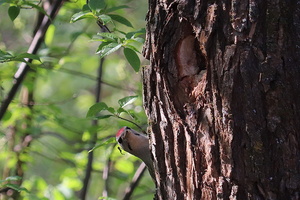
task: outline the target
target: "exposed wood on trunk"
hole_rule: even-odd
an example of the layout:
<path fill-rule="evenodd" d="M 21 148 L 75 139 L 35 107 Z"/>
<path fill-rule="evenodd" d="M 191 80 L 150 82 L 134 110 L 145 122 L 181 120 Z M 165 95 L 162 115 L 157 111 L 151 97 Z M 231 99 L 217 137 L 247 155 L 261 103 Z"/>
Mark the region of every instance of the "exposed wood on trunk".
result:
<path fill-rule="evenodd" d="M 150 66 L 143 69 L 144 91 L 144 105 L 149 121 L 150 135 L 154 166 L 156 170 L 157 199 L 300 199 L 300 64 L 299 58 L 300 34 L 300 3 L 295 0 L 287 2 L 282 0 L 272 1 L 260 1 L 256 0 L 244 1 L 154 1 L 149 1 L 147 37 L 143 55 L 150 60 Z"/>

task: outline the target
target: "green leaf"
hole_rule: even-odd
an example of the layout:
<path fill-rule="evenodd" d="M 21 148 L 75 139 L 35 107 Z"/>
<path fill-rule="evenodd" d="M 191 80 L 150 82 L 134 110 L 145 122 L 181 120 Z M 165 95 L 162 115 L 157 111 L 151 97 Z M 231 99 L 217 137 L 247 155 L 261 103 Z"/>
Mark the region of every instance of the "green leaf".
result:
<path fill-rule="evenodd" d="M 144 43 L 144 39 L 142 38 L 141 38 L 137 37 L 139 38 L 126 39 L 126 43 L 130 44 L 128 43 L 137 44 L 140 45 L 138 44 L 143 44 Z"/>
<path fill-rule="evenodd" d="M 96 52 L 97 54 L 97 51 L 103 49 L 104 47 L 114 42 L 110 40 L 106 40 L 106 41 L 101 43 L 98 47 L 98 48 Z"/>
<path fill-rule="evenodd" d="M 134 111 L 130 110 L 128 111 L 127 112 L 127 113 L 132 119 L 137 120 L 138 120 L 138 118 L 135 113 Z"/>
<path fill-rule="evenodd" d="M 125 18 L 119 15 L 111 14 L 108 15 L 113 19 L 113 20 L 118 22 L 129 27 L 133 28 L 133 27 L 130 21 L 129 21 Z"/>
<path fill-rule="evenodd" d="M 125 113 L 129 114 L 128 111 L 127 111 L 123 108 L 121 107 L 117 109 L 117 113 L 120 114 L 124 112 Z"/>
<path fill-rule="evenodd" d="M 121 5 L 121 6 L 112 7 L 105 10 L 107 11 L 104 12 L 108 13 L 118 10 L 126 8 L 130 8 L 129 7 L 125 5 Z"/>
<path fill-rule="evenodd" d="M 89 18 L 96 18 L 94 14 L 92 12 L 88 11 L 81 11 L 81 12 L 74 14 L 71 18 L 70 22 L 73 23 L 82 19 Z"/>
<path fill-rule="evenodd" d="M 88 4 L 84 4 L 82 8 L 82 11 L 90 11 L 90 8 Z"/>
<path fill-rule="evenodd" d="M 90 150 L 87 152 L 91 153 L 89 152 L 93 151 L 98 148 L 102 146 L 105 146 L 109 144 L 116 143 L 116 141 L 115 137 L 112 137 L 107 140 L 95 146 Z"/>
<path fill-rule="evenodd" d="M 135 95 L 137 96 L 128 96 L 123 98 L 119 100 L 118 99 L 118 104 L 119 104 L 121 108 L 125 107 L 125 106 L 130 104 L 134 102 L 137 98 L 139 96 Z"/>
<path fill-rule="evenodd" d="M 101 36 L 101 37 L 110 39 L 116 41 L 116 39 L 120 38 L 116 35 L 117 34 L 105 32 L 101 32 L 96 34 L 99 36 Z"/>
<path fill-rule="evenodd" d="M 8 10 L 8 14 L 12 22 L 13 21 L 16 19 L 20 12 L 20 8 L 16 6 L 10 6 Z"/>
<path fill-rule="evenodd" d="M 92 11 L 97 12 L 98 12 L 106 7 L 105 1 L 103 0 L 89 0 L 88 3 L 89 6 Z"/>
<path fill-rule="evenodd" d="M 101 115 L 96 117 L 96 119 L 100 119 L 98 120 L 102 119 L 106 119 L 110 117 L 115 116 L 113 115 L 109 114 L 111 115 Z"/>
<path fill-rule="evenodd" d="M 135 51 L 129 48 L 124 48 L 124 54 L 126 58 L 135 71 L 138 72 L 140 67 L 140 60 L 138 56 Z"/>
<path fill-rule="evenodd" d="M 134 51 L 139 53 L 138 49 L 134 46 L 127 44 L 123 46 L 125 46 L 125 47 L 130 49 Z M 128 40 L 130 41 L 126 40 L 126 43 L 134 43 L 136 42 L 133 40 Z M 133 41 L 134 41 L 135 42 L 133 42 Z"/>
<path fill-rule="evenodd" d="M 15 60 L 27 58 L 34 60 L 37 60 L 41 62 L 40 57 L 34 54 L 27 53 L 23 53 L 18 55 L 15 57 Z"/>
<path fill-rule="evenodd" d="M 96 54 L 99 54 L 100 56 L 100 58 L 102 58 L 118 50 L 122 45 L 117 43 L 109 43 L 108 45 L 102 46 L 100 45 L 96 52 Z"/>
<path fill-rule="evenodd" d="M 42 13 L 51 19 L 51 18 L 43 8 L 37 5 L 27 1 L 22 1 L 22 4 L 31 6 L 32 7 L 36 9 L 40 12 Z"/>
<path fill-rule="evenodd" d="M 0 50 L 0 63 L 7 62 L 11 61 L 14 57 L 13 55 L 5 51 Z"/>
<path fill-rule="evenodd" d="M 4 121 L 5 121 L 9 120 L 12 116 L 12 112 L 11 112 L 7 110 L 4 115 L 3 120 Z"/>
<path fill-rule="evenodd" d="M 93 36 L 94 37 L 90 40 L 93 41 L 101 41 L 102 43 L 100 44 L 107 43 L 111 43 L 115 41 L 107 38 L 105 39 L 101 38 L 103 37 Z M 101 49 L 99 44 L 98 50 L 99 49 Z M 106 45 L 101 45 L 104 46 Z"/>
<path fill-rule="evenodd" d="M 114 114 L 115 113 L 115 109 L 111 107 L 110 106 L 107 110 L 111 113 Z"/>
<path fill-rule="evenodd" d="M 28 53 L 24 53 L 14 56 L 11 54 L 7 52 L 0 50 L 0 63 L 12 61 L 17 61 L 29 63 L 24 59 L 27 58 L 34 60 L 37 60 L 41 62 L 40 57 L 36 55 Z"/>
<path fill-rule="evenodd" d="M 56 28 L 53 24 L 50 24 L 47 30 L 44 41 L 45 41 L 46 45 L 50 46 L 53 40 L 54 36 L 54 35 Z"/>
<path fill-rule="evenodd" d="M 20 185 L 14 184 L 12 184 L 8 183 L 10 184 L 5 184 L 6 187 L 10 188 L 19 192 L 24 191 L 28 193 L 30 192 L 25 188 L 23 187 L 18 186 Z"/>
<path fill-rule="evenodd" d="M 18 176 L 10 176 L 6 178 L 5 181 L 17 181 L 22 179 L 22 177 Z"/>
<path fill-rule="evenodd" d="M 131 38 L 135 38 L 146 33 L 146 32 L 145 28 L 141 28 L 143 29 L 140 29 L 136 31 L 132 32 L 128 32 L 126 35 L 126 38 L 130 39 Z"/>
<path fill-rule="evenodd" d="M 11 54 L 7 52 L 0 49 L 0 56 L 10 55 L 11 57 Z"/>
<path fill-rule="evenodd" d="M 120 33 L 124 35 L 125 37 L 127 33 L 126 33 L 123 31 L 119 30 L 115 28 L 115 31 Z"/>
<path fill-rule="evenodd" d="M 98 18 L 99 19 L 100 19 L 103 25 L 105 25 L 113 20 L 112 19 L 109 15 L 101 14 L 103 15 L 99 15 Z"/>
<path fill-rule="evenodd" d="M 144 38 L 139 37 L 132 39 L 135 40 L 135 41 L 140 43 L 143 44 L 144 44 L 144 40 L 145 42 Z"/>
<path fill-rule="evenodd" d="M 108 107 L 104 102 L 100 102 L 98 103 L 97 103 L 90 107 L 87 113 L 87 116 L 85 117 L 95 117 L 96 115 L 97 114 L 102 111 L 105 110 L 109 109 L 108 108 Z"/>

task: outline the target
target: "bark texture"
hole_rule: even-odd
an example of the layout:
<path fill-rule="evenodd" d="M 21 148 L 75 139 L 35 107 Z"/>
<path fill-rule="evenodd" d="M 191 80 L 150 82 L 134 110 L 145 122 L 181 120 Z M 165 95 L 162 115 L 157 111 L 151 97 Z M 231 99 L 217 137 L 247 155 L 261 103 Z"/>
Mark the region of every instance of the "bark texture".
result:
<path fill-rule="evenodd" d="M 179 0 L 175 1 L 149 0 L 149 12 L 147 18 L 147 36 L 144 52 L 145 57 L 150 60 L 150 66 L 143 69 L 144 93 L 144 105 L 149 121 L 151 147 L 156 175 L 157 194 L 155 199 L 188 199 L 279 199 L 300 199 L 300 32 L 300 3 L 296 0 L 263 0 L 219 1 Z"/>

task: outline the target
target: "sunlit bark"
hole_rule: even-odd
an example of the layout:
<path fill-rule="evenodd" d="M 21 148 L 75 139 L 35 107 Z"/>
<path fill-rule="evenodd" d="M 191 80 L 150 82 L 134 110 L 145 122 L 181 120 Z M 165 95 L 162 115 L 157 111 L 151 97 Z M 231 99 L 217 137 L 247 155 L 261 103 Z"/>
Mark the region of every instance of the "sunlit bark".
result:
<path fill-rule="evenodd" d="M 298 1 L 260 1 L 256 0 L 246 1 L 150 1 L 147 22 L 147 38 L 143 54 L 150 60 L 150 65 L 143 69 L 144 91 L 144 105 L 149 121 L 151 143 L 154 165 L 156 171 L 157 199 L 300 199 L 300 81 L 300 35 L 300 6 Z"/>

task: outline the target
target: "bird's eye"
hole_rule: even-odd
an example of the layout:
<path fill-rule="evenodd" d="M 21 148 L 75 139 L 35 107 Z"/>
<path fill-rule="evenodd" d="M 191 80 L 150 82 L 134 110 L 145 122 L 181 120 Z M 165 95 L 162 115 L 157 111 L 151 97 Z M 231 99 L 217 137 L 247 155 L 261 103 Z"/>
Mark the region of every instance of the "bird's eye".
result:
<path fill-rule="evenodd" d="M 118 139 L 118 143 L 122 143 L 123 141 L 121 137 Z"/>

